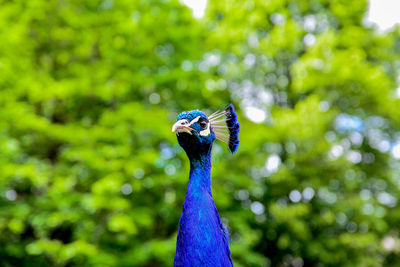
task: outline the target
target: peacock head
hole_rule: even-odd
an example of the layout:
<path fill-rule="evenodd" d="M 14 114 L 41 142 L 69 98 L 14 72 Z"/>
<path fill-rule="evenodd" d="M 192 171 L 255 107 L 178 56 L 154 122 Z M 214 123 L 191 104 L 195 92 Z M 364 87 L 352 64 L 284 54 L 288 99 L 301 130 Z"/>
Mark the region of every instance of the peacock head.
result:
<path fill-rule="evenodd" d="M 207 153 L 209 152 L 214 141 L 218 139 L 228 144 L 229 148 L 232 153 L 236 152 L 239 144 L 239 140 L 238 136 L 240 128 L 240 124 L 237 120 L 237 115 L 232 104 L 223 111 L 218 111 L 210 115 L 209 117 L 204 113 L 198 110 L 188 111 L 183 112 L 178 115 L 176 123 L 172 127 L 172 131 L 176 133 L 179 144 L 185 150 L 189 157 L 196 155 Z"/>

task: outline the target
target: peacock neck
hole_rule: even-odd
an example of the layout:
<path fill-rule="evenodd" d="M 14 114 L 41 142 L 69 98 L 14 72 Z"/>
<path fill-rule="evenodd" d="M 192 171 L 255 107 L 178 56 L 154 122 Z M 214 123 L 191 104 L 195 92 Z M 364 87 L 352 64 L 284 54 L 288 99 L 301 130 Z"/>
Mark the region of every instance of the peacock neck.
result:
<path fill-rule="evenodd" d="M 204 153 L 200 153 L 194 156 L 189 156 L 190 162 L 190 171 L 188 187 L 186 197 L 193 197 L 201 195 L 205 191 L 211 195 L 211 146 L 210 149 Z"/>

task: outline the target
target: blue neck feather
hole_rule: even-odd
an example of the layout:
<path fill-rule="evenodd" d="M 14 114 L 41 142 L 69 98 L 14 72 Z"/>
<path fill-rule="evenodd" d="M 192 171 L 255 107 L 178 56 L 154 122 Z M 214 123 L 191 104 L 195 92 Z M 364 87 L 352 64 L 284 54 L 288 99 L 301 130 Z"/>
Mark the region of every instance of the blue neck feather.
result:
<path fill-rule="evenodd" d="M 190 157 L 190 167 L 189 182 L 187 190 L 186 199 L 191 196 L 200 194 L 202 190 L 207 191 L 211 196 L 211 148 L 207 154 L 202 154 L 198 157 Z"/>
<path fill-rule="evenodd" d="M 230 254 L 228 233 L 222 224 L 211 194 L 211 146 L 207 149 L 195 152 L 188 150 L 186 152 L 190 160 L 190 173 L 188 187 L 179 226 L 175 259 L 174 264 L 175 267 L 182 266 L 225 266 L 229 267 L 233 266 Z"/>

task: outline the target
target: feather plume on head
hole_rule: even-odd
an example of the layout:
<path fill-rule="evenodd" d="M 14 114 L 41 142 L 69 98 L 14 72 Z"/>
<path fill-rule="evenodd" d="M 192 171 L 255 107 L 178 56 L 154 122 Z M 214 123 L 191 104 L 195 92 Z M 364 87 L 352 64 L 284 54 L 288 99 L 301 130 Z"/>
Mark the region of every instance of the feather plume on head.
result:
<path fill-rule="evenodd" d="M 240 124 L 237 120 L 237 115 L 232 104 L 231 104 L 223 111 L 218 111 L 210 115 L 208 118 L 214 133 L 215 133 L 217 139 L 227 144 L 232 154 L 233 154 L 237 151 L 239 144 L 239 138 Z"/>

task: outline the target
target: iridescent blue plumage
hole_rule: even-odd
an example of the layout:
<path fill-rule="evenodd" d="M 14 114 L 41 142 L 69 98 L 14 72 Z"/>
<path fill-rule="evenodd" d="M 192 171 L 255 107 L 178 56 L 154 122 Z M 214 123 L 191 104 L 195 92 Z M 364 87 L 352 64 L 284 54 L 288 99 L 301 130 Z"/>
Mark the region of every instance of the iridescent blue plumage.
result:
<path fill-rule="evenodd" d="M 229 234 L 222 224 L 211 193 L 211 152 L 213 143 L 216 137 L 206 115 L 202 111 L 194 110 L 196 111 L 183 112 L 178 116 L 177 121 L 173 127 L 172 130 L 177 132 L 178 141 L 185 151 L 190 161 L 190 170 L 189 181 L 182 213 L 180 220 L 178 233 L 174 266 L 216 266 L 229 267 L 233 266 L 231 255 L 229 248 Z M 229 106 L 232 108 L 230 114 L 234 127 L 238 126 L 237 119 L 232 106 Z M 234 143 L 234 149 L 230 148 L 232 152 L 237 150 L 238 141 Z M 237 132 L 235 134 L 235 140 L 238 140 Z"/>

